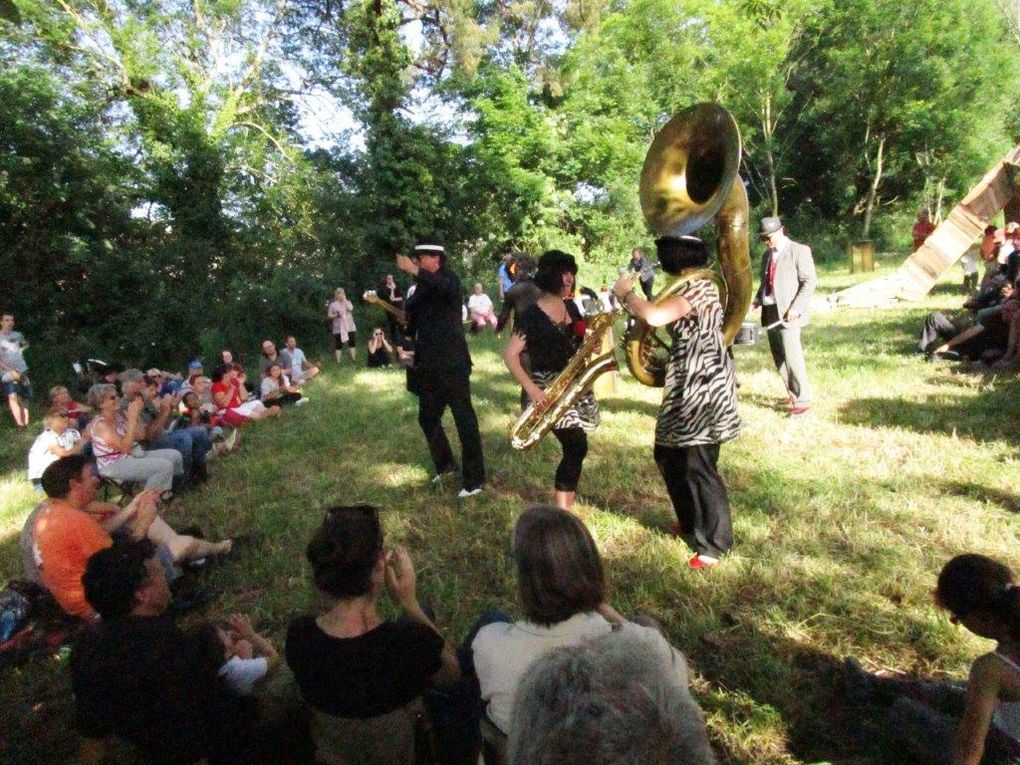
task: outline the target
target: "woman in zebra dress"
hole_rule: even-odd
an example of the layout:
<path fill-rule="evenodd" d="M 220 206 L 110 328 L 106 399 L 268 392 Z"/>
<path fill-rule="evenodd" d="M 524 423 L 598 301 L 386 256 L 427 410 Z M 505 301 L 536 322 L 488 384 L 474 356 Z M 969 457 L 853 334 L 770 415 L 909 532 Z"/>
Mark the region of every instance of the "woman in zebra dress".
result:
<path fill-rule="evenodd" d="M 542 290 L 537 302 L 516 318 L 513 332 L 504 353 L 505 365 L 521 385 L 530 401 L 539 405 L 548 404 L 544 389 L 568 364 L 583 340 L 586 326 L 572 297 L 577 266 L 573 256 L 553 249 L 541 256 L 533 282 Z M 593 394 L 587 393 L 557 421 L 552 431 L 562 447 L 563 455 L 555 474 L 554 501 L 557 507 L 572 512 L 577 488 L 588 447 L 586 434 L 597 427 L 599 420 L 598 408 Z M 530 375 L 522 362 L 522 353 L 530 360 Z"/>
<path fill-rule="evenodd" d="M 664 394 L 656 426 L 654 455 L 679 521 L 676 531 L 683 536 L 693 538 L 695 554 L 688 563 L 693 568 L 710 568 L 732 545 L 732 531 L 727 490 L 717 467 L 720 444 L 735 437 L 740 430 L 733 365 L 722 337 L 723 310 L 715 283 L 707 279 L 694 279 L 659 304 L 647 301 L 635 294 L 632 276 L 623 276 L 612 288 L 627 309 L 653 327 L 667 326 L 673 342 L 667 361 Z M 691 270 L 707 266 L 710 252 L 702 239 L 686 237 L 663 237 L 656 241 L 659 261 L 665 272 L 681 276 Z"/>

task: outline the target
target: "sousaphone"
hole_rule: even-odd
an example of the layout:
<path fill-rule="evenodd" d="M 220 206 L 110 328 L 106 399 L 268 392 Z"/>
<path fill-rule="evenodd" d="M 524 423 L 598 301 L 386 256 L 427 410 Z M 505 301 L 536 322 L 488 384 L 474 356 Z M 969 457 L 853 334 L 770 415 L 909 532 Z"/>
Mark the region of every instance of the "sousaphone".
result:
<path fill-rule="evenodd" d="M 752 279 L 747 230 L 748 202 L 743 183 L 738 175 L 741 152 L 741 141 L 737 125 L 728 111 L 716 103 L 701 103 L 687 108 L 677 114 L 655 135 L 642 169 L 639 192 L 642 211 L 650 228 L 660 236 L 680 236 L 692 234 L 712 219 L 716 220 L 719 273 L 709 269 L 699 269 L 674 279 L 654 297 L 657 304 L 663 302 L 692 280 L 708 278 L 716 282 L 724 308 L 723 333 L 726 344 L 731 344 L 751 303 Z M 628 367 L 637 380 L 647 386 L 664 386 L 666 360 L 672 343 L 666 328 L 652 328 L 636 318 L 623 340 Z"/>

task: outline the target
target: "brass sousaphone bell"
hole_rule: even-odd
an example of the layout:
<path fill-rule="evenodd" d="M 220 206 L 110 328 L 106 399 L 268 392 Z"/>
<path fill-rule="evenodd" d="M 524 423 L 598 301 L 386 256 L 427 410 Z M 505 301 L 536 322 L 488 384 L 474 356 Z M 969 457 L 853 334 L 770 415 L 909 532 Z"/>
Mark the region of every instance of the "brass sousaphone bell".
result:
<path fill-rule="evenodd" d="M 733 118 L 727 110 L 715 103 L 700 103 L 678 112 L 655 136 L 642 168 L 639 192 L 642 211 L 650 228 L 660 236 L 681 236 L 691 234 L 715 217 L 717 228 L 717 252 L 721 275 L 710 269 L 698 269 L 673 280 L 655 296 L 655 303 L 663 302 L 692 280 L 710 277 L 716 284 L 724 307 L 723 333 L 726 344 L 731 344 L 751 303 L 752 279 L 747 230 L 748 202 L 746 192 L 738 174 L 741 152 L 739 131 Z M 624 338 L 625 353 L 629 370 L 644 385 L 662 387 L 665 379 L 665 365 L 672 342 L 666 328 L 653 328 L 636 319 Z"/>

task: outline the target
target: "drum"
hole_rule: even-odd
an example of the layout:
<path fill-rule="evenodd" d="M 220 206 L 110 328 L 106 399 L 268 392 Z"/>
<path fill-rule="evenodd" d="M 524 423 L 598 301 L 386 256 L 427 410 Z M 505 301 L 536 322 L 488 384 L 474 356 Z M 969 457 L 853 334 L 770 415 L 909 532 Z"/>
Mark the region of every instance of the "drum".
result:
<path fill-rule="evenodd" d="M 757 343 L 760 335 L 760 326 L 754 322 L 743 322 L 733 341 L 733 345 L 748 345 Z"/>

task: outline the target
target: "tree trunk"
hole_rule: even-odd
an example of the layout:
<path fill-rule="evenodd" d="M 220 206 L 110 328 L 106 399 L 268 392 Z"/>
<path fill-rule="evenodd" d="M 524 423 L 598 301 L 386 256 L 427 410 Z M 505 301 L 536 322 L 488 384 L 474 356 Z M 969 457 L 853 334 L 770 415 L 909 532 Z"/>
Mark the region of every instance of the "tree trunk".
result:
<path fill-rule="evenodd" d="M 878 139 L 878 146 L 874 166 L 874 170 L 873 179 L 869 189 L 865 205 L 862 238 L 866 240 L 869 236 L 873 213 L 878 195 L 878 189 L 882 179 L 885 137 L 883 136 Z"/>
<path fill-rule="evenodd" d="M 762 131 L 764 140 L 768 172 L 769 193 L 771 205 L 771 215 L 775 217 L 779 215 L 778 200 L 778 187 L 776 177 L 775 161 L 773 148 L 774 144 L 774 125 L 771 113 L 771 93 L 766 93 L 762 123 Z"/>

